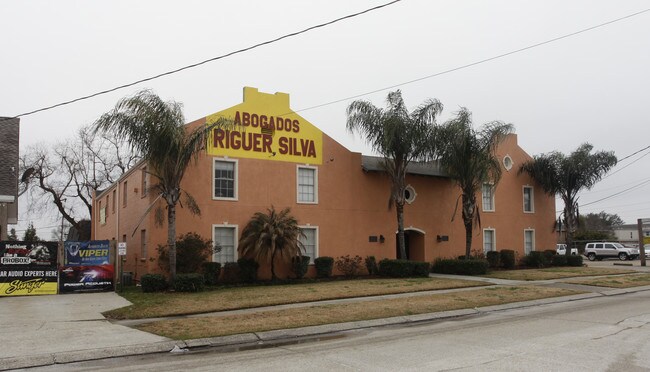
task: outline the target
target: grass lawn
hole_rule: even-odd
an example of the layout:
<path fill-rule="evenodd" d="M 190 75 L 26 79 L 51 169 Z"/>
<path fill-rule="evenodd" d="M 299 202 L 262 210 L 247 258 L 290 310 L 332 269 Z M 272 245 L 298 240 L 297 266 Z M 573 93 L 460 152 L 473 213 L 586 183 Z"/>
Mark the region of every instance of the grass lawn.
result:
<path fill-rule="evenodd" d="M 136 328 L 174 339 L 192 339 L 291 328 L 392 317 L 495 305 L 543 298 L 564 296 L 581 293 L 565 289 L 524 286 L 510 287 L 485 288 L 460 292 L 417 296 L 405 298 L 342 304 L 314 306 L 302 308 L 256 312 L 250 314 L 213 316 L 158 321 L 141 325 Z"/>
<path fill-rule="evenodd" d="M 631 274 L 629 275 L 625 275 L 613 277 L 584 279 L 580 279 L 569 281 L 567 283 L 578 284 L 606 287 L 619 288 L 626 288 L 650 285 L 650 274 Z"/>
<path fill-rule="evenodd" d="M 620 269 L 599 268 L 585 267 L 551 267 L 553 268 L 535 269 L 507 270 L 490 272 L 489 274 L 482 276 L 493 278 L 513 280 L 522 280 L 526 281 L 543 280 L 557 279 L 573 277 L 611 275 L 616 275 L 629 274 L 630 270 Z"/>
<path fill-rule="evenodd" d="M 345 298 L 435 290 L 480 286 L 486 285 L 486 283 L 474 281 L 432 278 L 386 279 L 375 279 L 336 280 L 296 284 L 274 285 L 264 285 L 240 287 L 227 287 L 196 293 L 142 293 L 139 288 L 131 288 L 121 294 L 134 305 L 103 313 L 109 319 L 134 319 L 203 313 L 275 305 Z"/>

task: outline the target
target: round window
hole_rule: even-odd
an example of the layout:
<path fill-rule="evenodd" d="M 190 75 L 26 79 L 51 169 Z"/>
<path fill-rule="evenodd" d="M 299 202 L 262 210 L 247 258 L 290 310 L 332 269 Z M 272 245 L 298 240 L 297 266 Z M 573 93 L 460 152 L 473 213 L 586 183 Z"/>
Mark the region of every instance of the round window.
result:
<path fill-rule="evenodd" d="M 513 165 L 513 161 L 512 158 L 508 155 L 506 155 L 503 159 L 503 164 L 506 170 L 510 171 Z"/>
<path fill-rule="evenodd" d="M 410 185 L 409 185 L 405 188 L 404 193 L 404 195 L 405 201 L 409 204 L 413 203 L 417 195 L 414 188 Z"/>

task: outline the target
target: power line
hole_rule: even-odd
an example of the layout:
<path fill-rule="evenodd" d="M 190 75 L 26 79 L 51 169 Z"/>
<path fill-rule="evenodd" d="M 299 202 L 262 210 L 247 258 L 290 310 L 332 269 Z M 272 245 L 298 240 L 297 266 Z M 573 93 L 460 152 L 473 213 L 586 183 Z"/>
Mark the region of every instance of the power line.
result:
<path fill-rule="evenodd" d="M 618 192 L 602 198 L 588 203 L 582 204 L 582 207 L 588 206 L 613 197 L 643 186 L 649 183 L 650 183 L 650 179 L 640 183 L 636 185 Z"/>
<path fill-rule="evenodd" d="M 647 153 L 641 156 L 637 159 L 633 161 L 619 169 L 609 174 L 602 179 L 604 179 L 609 177 L 621 171 L 639 161 L 648 155 L 650 155 L 650 152 L 647 152 Z M 620 160 L 622 161 L 628 158 L 633 155 L 637 154 L 637 153 L 646 149 L 650 148 L 650 147 L 645 147 L 647 148 L 638 151 L 633 154 L 626 157 Z"/>
<path fill-rule="evenodd" d="M 531 45 L 518 49 L 457 67 L 418 78 L 386 87 L 344 98 L 294 111 L 295 112 L 300 112 L 322 107 L 342 102 L 380 92 L 402 86 L 443 75 L 453 72 L 471 67 L 505 57 L 551 43 L 583 33 L 621 21 L 650 11 L 649 8 L 625 16 L 577 31 Z"/>
<path fill-rule="evenodd" d="M 341 17 L 335 19 L 330 21 L 312 26 L 299 31 L 294 32 L 247 47 L 240 49 L 215 57 L 152 76 L 129 83 L 70 100 L 42 108 L 19 114 L 10 118 L 0 119 L 0 121 L 17 118 L 67 105 L 129 87 L 176 73 L 208 63 L 222 59 L 270 44 L 311 31 L 316 29 L 325 27 L 341 21 L 353 18 L 397 3 L 403 0 L 394 0 L 387 3 Z"/>

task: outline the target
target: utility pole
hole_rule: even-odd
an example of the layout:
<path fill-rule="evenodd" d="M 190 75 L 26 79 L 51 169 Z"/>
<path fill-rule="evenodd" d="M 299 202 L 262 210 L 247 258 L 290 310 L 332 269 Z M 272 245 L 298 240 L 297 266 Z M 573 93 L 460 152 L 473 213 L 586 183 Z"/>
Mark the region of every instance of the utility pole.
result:
<path fill-rule="evenodd" d="M 642 219 L 637 219 L 638 227 L 639 251 L 640 254 L 641 266 L 646 266 L 645 247 L 644 245 L 645 239 L 643 228 L 644 225 L 646 225 L 650 224 L 650 218 L 646 218 Z"/>

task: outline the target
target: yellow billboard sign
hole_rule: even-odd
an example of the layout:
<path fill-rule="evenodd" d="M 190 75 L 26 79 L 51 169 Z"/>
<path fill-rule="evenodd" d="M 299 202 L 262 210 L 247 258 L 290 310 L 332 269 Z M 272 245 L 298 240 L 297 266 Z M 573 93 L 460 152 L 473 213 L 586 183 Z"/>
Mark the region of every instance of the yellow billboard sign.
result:
<path fill-rule="evenodd" d="M 310 164 L 322 164 L 322 132 L 313 125 L 290 109 L 289 104 L 289 95 L 285 93 L 277 93 L 273 94 L 261 93 L 255 88 L 244 87 L 244 101 L 240 104 L 206 117 L 206 124 L 211 124 L 221 118 L 231 119 L 234 123 L 234 127 L 226 128 L 217 128 L 213 130 L 208 141 L 207 150 L 209 155 L 226 157 L 271 160 Z"/>

